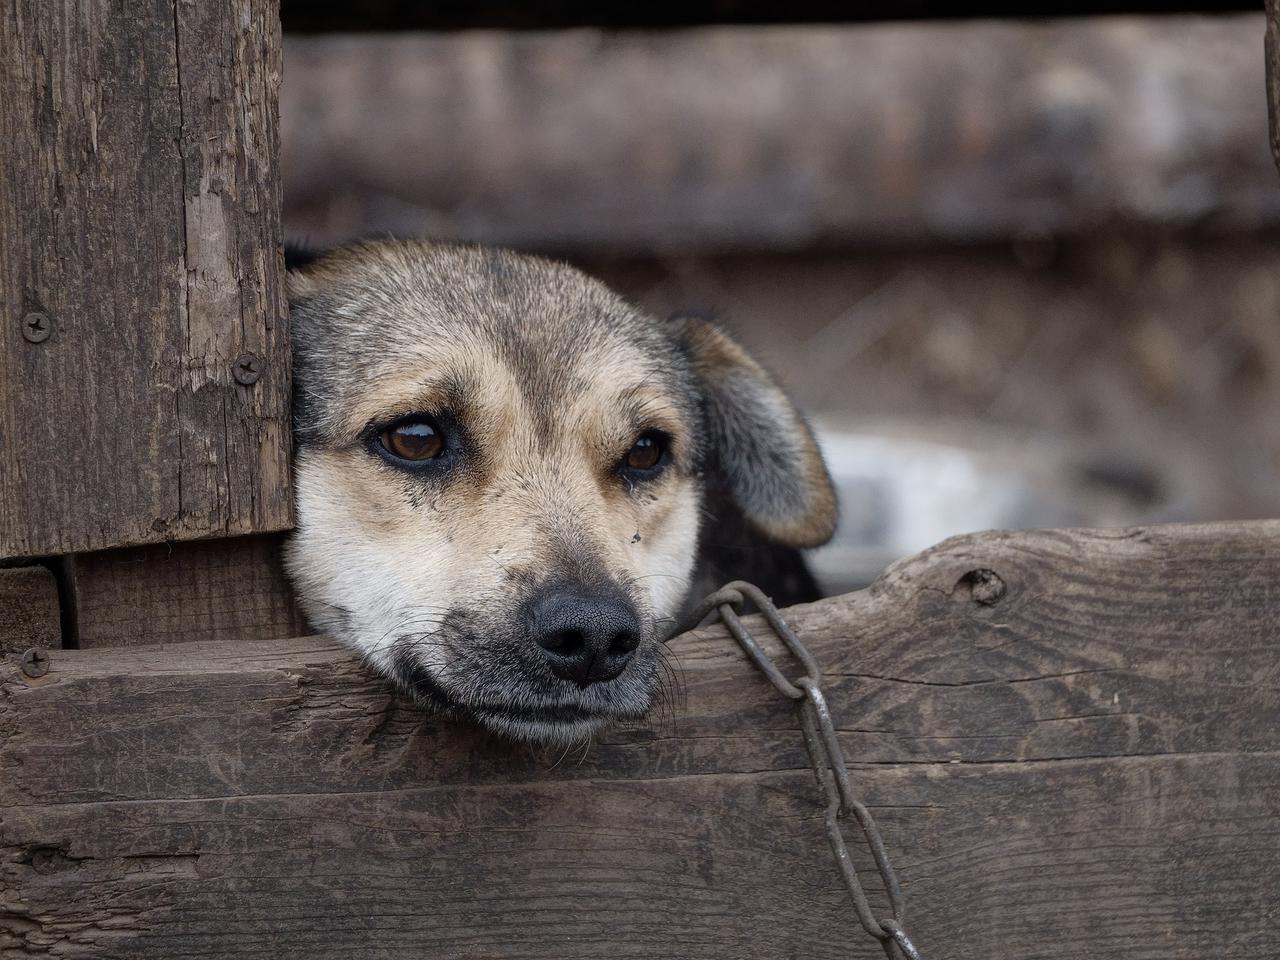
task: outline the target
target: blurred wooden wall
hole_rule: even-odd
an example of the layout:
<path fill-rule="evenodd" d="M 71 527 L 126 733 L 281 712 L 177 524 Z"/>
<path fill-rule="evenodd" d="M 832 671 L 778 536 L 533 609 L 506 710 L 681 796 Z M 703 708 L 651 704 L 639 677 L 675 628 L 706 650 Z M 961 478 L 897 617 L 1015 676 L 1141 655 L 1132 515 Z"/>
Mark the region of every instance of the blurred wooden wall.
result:
<path fill-rule="evenodd" d="M 1119 493 L 1129 512 L 1040 517 L 1040 524 L 1253 517 L 1280 514 L 1280 255 L 1280 186 L 1268 150 L 1262 14 L 1243 15 L 635 31 L 286 36 L 282 108 L 286 231 L 320 245 L 374 232 L 498 243 L 570 257 L 656 312 L 691 306 L 716 310 L 782 375 L 808 410 L 837 427 L 892 421 L 889 429 L 957 442 L 1061 448 L 1073 474 Z"/>
<path fill-rule="evenodd" d="M 282 125 L 287 225 L 321 243 L 379 229 L 571 252 L 655 253 L 801 249 L 859 244 L 957 242 L 1082 232 L 1120 223 L 1246 231 L 1280 223 L 1280 195 L 1268 152 L 1260 14 L 1220 18 L 1117 19 L 857 27 L 705 28 L 683 31 L 417 34 L 286 37 Z"/>

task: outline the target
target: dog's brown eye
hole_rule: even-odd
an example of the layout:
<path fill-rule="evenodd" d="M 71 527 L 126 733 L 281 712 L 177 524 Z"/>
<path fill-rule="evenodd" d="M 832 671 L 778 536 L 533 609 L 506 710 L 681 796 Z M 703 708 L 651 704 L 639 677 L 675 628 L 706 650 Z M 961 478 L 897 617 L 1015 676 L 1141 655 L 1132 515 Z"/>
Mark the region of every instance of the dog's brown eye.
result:
<path fill-rule="evenodd" d="M 412 461 L 423 461 L 438 458 L 444 451 L 444 439 L 442 434 L 434 424 L 424 420 L 417 420 L 400 424 L 387 430 L 381 435 L 380 440 L 386 450 L 401 459 Z"/>
<path fill-rule="evenodd" d="M 627 469 L 642 471 L 651 470 L 661 462 L 664 451 L 664 444 L 662 438 L 653 434 L 645 434 L 640 437 L 629 451 L 624 459 L 624 464 Z"/>

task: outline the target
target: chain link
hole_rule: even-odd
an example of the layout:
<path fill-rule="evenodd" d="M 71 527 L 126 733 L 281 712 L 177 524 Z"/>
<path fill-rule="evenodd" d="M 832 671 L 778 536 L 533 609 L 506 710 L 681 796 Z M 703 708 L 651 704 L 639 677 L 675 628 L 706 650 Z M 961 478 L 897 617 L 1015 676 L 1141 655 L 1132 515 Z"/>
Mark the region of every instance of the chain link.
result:
<path fill-rule="evenodd" d="M 902 892 L 887 855 L 879 829 L 867 808 L 853 796 L 844 756 L 827 702 L 820 688 L 821 676 L 817 662 L 784 620 L 769 598 L 753 584 L 735 580 L 704 599 L 692 613 L 688 623 L 695 625 L 711 614 L 717 615 L 746 654 L 782 696 L 795 702 L 808 755 L 827 802 L 824 820 L 827 836 L 859 923 L 868 934 L 879 942 L 888 960 L 923 960 L 902 926 L 904 907 Z M 851 814 L 866 839 L 889 902 L 890 918 L 877 918 L 867 899 L 843 836 L 842 825 Z M 805 673 L 793 681 L 784 676 L 737 615 L 748 599 L 756 606 L 771 630 L 802 666 Z"/>

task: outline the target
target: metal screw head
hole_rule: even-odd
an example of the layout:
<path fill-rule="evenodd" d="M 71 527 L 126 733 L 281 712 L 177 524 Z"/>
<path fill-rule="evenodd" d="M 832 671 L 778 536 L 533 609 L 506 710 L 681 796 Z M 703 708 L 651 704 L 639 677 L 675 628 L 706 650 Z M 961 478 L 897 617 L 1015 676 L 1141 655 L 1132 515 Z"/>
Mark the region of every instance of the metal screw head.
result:
<path fill-rule="evenodd" d="M 21 655 L 21 670 L 27 677 L 38 678 L 47 674 L 50 664 L 50 658 L 44 650 L 37 648 L 30 648 Z"/>
<path fill-rule="evenodd" d="M 39 343 L 46 341 L 51 336 L 53 328 L 53 321 L 46 313 L 39 311 L 30 311 L 23 316 L 21 323 L 22 336 L 30 343 Z"/>
<path fill-rule="evenodd" d="M 243 353 L 236 358 L 232 366 L 233 377 L 239 384 L 247 386 L 256 383 L 260 376 L 263 368 L 263 363 L 257 356 L 251 353 Z"/>

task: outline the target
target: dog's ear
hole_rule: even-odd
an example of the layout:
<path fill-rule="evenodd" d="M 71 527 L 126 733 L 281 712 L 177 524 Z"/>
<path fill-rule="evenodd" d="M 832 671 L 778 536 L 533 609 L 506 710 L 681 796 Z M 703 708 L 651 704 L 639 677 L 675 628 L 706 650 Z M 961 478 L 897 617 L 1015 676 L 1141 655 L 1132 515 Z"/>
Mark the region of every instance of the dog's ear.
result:
<path fill-rule="evenodd" d="M 702 390 L 708 434 L 707 479 L 709 490 L 728 495 L 751 523 L 774 541 L 797 547 L 815 547 L 829 540 L 835 529 L 838 508 L 832 484 L 811 429 L 785 392 L 749 354 L 718 327 L 698 315 L 678 314 L 671 319 L 678 340 L 690 358 Z"/>
<path fill-rule="evenodd" d="M 324 253 L 295 243 L 286 242 L 283 249 L 287 297 L 291 304 L 313 295 L 318 291 L 320 285 L 318 279 L 308 273 L 308 268 L 323 258 Z"/>
<path fill-rule="evenodd" d="M 287 298 L 291 306 L 313 295 L 318 291 L 319 285 L 314 278 L 310 276 L 302 269 L 289 269 L 285 276 Z"/>

